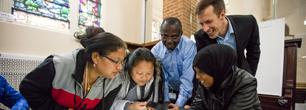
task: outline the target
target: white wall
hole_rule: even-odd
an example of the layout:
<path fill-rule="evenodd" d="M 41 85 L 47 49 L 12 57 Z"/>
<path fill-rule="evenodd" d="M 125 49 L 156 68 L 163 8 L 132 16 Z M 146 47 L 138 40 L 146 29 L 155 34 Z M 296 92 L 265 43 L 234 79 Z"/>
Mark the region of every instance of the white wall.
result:
<path fill-rule="evenodd" d="M 144 43 L 151 42 L 152 40 L 152 24 L 153 10 L 153 4 L 154 0 L 147 0 L 147 4 L 146 7 L 147 5 L 146 12 L 146 34 L 145 38 L 146 36 L 145 42 L 141 42 Z"/>
<path fill-rule="evenodd" d="M 289 26 L 290 30 L 290 35 L 292 35 L 304 33 L 306 32 L 306 26 L 304 25 L 304 21 L 306 18 L 306 0 L 277 0 L 277 9 L 276 18 L 286 18 L 285 20 L 287 25 Z"/>
<path fill-rule="evenodd" d="M 76 48 L 83 47 L 78 43 L 76 42 L 72 34 L 77 31 L 78 27 L 78 6 L 79 2 L 72 0 L 70 6 L 71 6 L 70 15 L 70 28 L 69 32 L 67 32 L 51 29 L 47 29 L 39 27 L 14 22 L 12 23 L 0 20 L 0 53 L 23 54 L 28 55 L 43 56 L 47 56 L 54 53 L 60 53 L 67 52 L 71 51 Z M 114 34 L 120 37 L 125 41 L 136 43 L 141 43 L 142 13 L 142 0 L 102 0 L 102 26 L 105 30 Z M 0 11 L 8 13 L 11 13 L 12 0 L 0 0 Z"/>
<path fill-rule="evenodd" d="M 152 9 L 153 13 L 152 17 L 156 20 L 158 21 L 156 22 L 162 23 L 163 19 L 163 0 L 153 0 L 153 11 Z"/>
<path fill-rule="evenodd" d="M 264 17 L 262 12 L 267 8 L 269 8 L 264 5 L 264 2 L 267 0 L 228 0 L 229 2 L 230 9 L 228 13 L 226 14 L 233 15 L 246 15 L 251 14 L 256 18 L 257 22 L 262 22 Z"/>
<path fill-rule="evenodd" d="M 113 33 L 121 38 L 125 41 L 136 43 L 141 43 L 142 18 L 142 6 L 143 0 L 102 0 L 102 27 L 107 31 Z"/>
<path fill-rule="evenodd" d="M 305 69 L 306 61 L 306 57 L 305 59 L 306 53 L 306 32 L 304 33 L 295 34 L 295 38 L 302 38 L 302 41 L 301 48 L 298 48 L 297 55 L 297 77 L 296 81 L 299 83 L 306 83 L 306 67 Z"/>
<path fill-rule="evenodd" d="M 29 26 L 25 24 L 16 23 L 0 22 L 0 34 L 1 32 L 0 39 L 0 53 L 4 53 L 23 54 L 27 55 L 44 56 L 48 56 L 49 54 L 56 53 L 61 53 L 71 51 L 75 48 L 81 47 L 74 39 L 74 38 L 71 33 L 65 32 L 61 32 L 56 30 L 44 29 L 40 29 L 39 27 Z"/>

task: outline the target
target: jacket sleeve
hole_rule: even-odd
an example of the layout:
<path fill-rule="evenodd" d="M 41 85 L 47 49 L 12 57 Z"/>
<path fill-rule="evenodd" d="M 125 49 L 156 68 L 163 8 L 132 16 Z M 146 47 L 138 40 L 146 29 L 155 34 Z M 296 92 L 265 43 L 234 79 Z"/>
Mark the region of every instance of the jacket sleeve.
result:
<path fill-rule="evenodd" d="M 175 104 L 180 105 L 178 106 L 182 107 L 186 104 L 187 100 L 191 98 L 192 94 L 193 87 L 193 80 L 195 73 L 193 69 L 192 64 L 194 58 L 197 52 L 196 49 L 196 47 L 192 41 L 192 45 L 191 45 L 185 48 L 189 49 L 184 53 L 183 59 L 184 59 L 183 63 L 182 74 L 180 77 L 180 83 L 181 81 L 180 87 L 179 94 Z"/>
<path fill-rule="evenodd" d="M 118 94 L 115 100 L 110 109 L 111 110 L 125 110 L 129 108 L 127 107 L 131 106 L 129 105 L 135 102 L 138 102 L 136 101 L 125 100 L 121 97 L 123 96 Z M 159 81 L 161 80 L 159 77 L 158 81 L 159 80 L 158 82 L 155 82 L 155 87 L 154 98 L 154 102 L 156 102 L 157 104 L 159 96 L 158 90 L 159 92 Z M 153 95 L 153 94 L 152 92 L 150 99 L 149 97 L 148 101 L 152 101 Z M 125 97 L 124 95 L 123 97 Z"/>
<path fill-rule="evenodd" d="M 6 81 L 4 77 L 0 76 L 0 85 L 1 91 L 0 96 L 2 95 L 1 100 L 0 98 L 1 103 L 2 103 L 6 106 L 12 109 L 13 110 L 17 109 L 20 110 L 28 110 L 29 108 L 28 104 L 25 99 L 21 96 L 21 94 L 9 85 L 7 81 Z"/>
<path fill-rule="evenodd" d="M 198 87 L 196 93 L 196 94 L 192 103 L 191 102 L 191 106 L 190 109 L 186 109 L 182 107 L 179 107 L 179 110 L 207 110 L 204 106 L 203 102 L 204 96 L 202 96 L 204 93 L 203 89 L 198 83 Z"/>
<path fill-rule="evenodd" d="M 122 84 L 121 83 L 118 87 L 113 90 L 104 98 L 97 104 L 98 105 L 91 110 L 111 110 L 111 108 L 114 102 L 115 104 L 115 101 L 114 101 L 117 95 L 121 88 Z M 104 101 L 104 106 L 103 103 L 103 99 Z"/>
<path fill-rule="evenodd" d="M 120 99 L 122 100 L 119 99 L 117 100 L 115 100 L 110 109 L 111 110 L 125 110 L 125 109 L 126 104 L 130 104 L 129 105 L 133 103 L 135 101 L 124 100 Z"/>
<path fill-rule="evenodd" d="M 49 57 L 45 59 L 42 63 L 27 75 L 25 77 L 21 82 L 20 87 L 20 92 L 28 102 L 31 108 L 31 109 L 36 110 L 56 110 L 65 110 L 69 109 L 61 106 L 54 101 L 51 95 L 52 89 L 52 82 L 54 78 L 55 74 L 55 70 L 53 60 L 53 56 L 49 56 Z"/>
<path fill-rule="evenodd" d="M 195 97 L 191 105 L 190 110 L 203 110 L 204 109 L 203 98 L 201 94 L 203 94 L 204 91 L 202 90 L 203 88 L 198 85 L 198 86 Z"/>
<path fill-rule="evenodd" d="M 242 83 L 238 85 L 240 86 L 236 86 L 239 88 L 237 92 L 236 91 L 232 97 L 233 98 L 229 101 L 228 108 L 230 110 L 238 110 L 236 109 L 243 110 L 260 110 L 260 103 L 258 97 L 256 87 L 257 89 L 257 83 L 256 78 L 252 77 L 254 78 L 248 78 L 243 81 L 240 82 Z"/>
<path fill-rule="evenodd" d="M 246 52 L 247 61 L 249 65 L 253 76 L 255 76 L 259 60 L 261 51 L 259 45 L 260 45 L 259 32 L 258 25 L 255 18 L 251 15 L 254 22 L 253 30 L 252 31 L 250 38 L 248 42 L 248 45 L 246 46 L 247 54 Z"/>

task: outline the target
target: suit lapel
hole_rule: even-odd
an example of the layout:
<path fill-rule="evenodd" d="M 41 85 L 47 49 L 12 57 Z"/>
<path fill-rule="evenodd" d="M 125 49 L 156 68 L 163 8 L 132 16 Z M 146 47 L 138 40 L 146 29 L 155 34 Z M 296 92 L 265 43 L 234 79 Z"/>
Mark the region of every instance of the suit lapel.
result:
<path fill-rule="evenodd" d="M 242 39 L 243 36 L 242 33 L 238 33 L 241 32 L 238 30 L 242 30 L 239 28 L 246 28 L 242 26 L 239 27 L 238 24 L 237 20 L 236 22 L 233 16 L 228 16 L 229 20 L 230 19 L 232 25 L 232 29 L 233 27 L 236 42 L 237 54 L 238 60 L 237 64 L 239 64 L 236 66 L 241 67 L 241 62 L 242 62 L 241 60 L 244 53 L 242 52 L 244 52 L 244 48 L 242 42 L 243 44 Z"/>

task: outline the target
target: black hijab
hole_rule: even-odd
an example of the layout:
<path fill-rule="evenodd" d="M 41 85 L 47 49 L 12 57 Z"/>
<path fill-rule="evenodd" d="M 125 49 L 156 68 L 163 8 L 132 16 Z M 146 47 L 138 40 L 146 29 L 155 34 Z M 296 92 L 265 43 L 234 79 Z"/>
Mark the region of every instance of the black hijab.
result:
<path fill-rule="evenodd" d="M 220 44 L 214 44 L 207 46 L 199 51 L 198 52 L 195 57 L 193 63 L 193 67 L 197 67 L 200 70 L 212 77 L 213 77 L 213 85 L 209 88 L 216 92 L 217 88 L 218 90 L 221 84 L 227 77 L 231 77 L 233 73 L 232 70 L 232 68 L 236 63 L 237 58 L 236 53 L 232 48 L 226 45 Z"/>

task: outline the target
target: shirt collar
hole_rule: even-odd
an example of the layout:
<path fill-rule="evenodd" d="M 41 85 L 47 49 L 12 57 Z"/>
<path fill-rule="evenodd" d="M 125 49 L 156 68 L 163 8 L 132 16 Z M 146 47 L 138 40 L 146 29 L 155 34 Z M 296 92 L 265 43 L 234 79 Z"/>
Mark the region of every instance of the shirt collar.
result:
<path fill-rule="evenodd" d="M 230 19 L 226 16 L 226 18 L 228 21 L 228 31 L 230 34 L 234 33 Z"/>
<path fill-rule="evenodd" d="M 229 18 L 226 16 L 226 18 L 228 21 L 228 28 L 227 32 L 225 36 L 225 38 L 221 37 L 222 36 L 217 35 L 217 38 L 222 39 L 226 39 L 226 38 L 228 34 L 228 38 L 231 34 L 235 34 L 234 33 L 232 26 L 232 25 Z"/>

